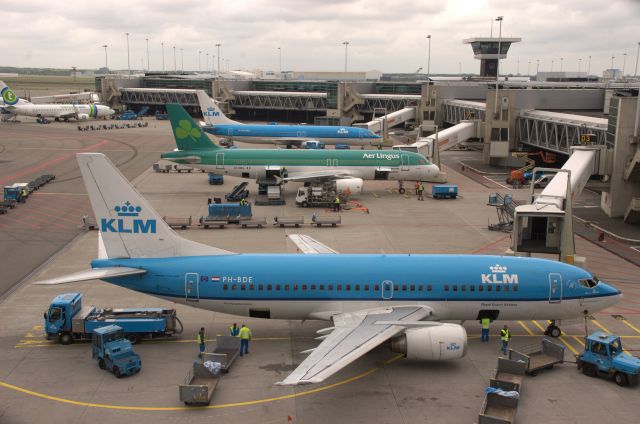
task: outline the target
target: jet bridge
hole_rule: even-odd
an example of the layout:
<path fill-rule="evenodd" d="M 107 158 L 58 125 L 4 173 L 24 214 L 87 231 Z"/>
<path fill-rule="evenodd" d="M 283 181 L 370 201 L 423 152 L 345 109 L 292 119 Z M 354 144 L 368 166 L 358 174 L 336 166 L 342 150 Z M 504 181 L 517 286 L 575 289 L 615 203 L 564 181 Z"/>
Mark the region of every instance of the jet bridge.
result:
<path fill-rule="evenodd" d="M 610 164 L 609 151 L 603 146 L 590 146 L 588 147 L 573 147 L 571 156 L 561 169 L 537 168 L 533 169 L 533 176 L 540 172 L 547 173 L 556 173 L 544 190 L 540 194 L 535 194 L 535 182 L 532 178 L 530 198 L 532 203 L 516 207 L 514 215 L 514 223 L 511 249 L 506 253 L 521 256 L 529 256 L 534 253 L 558 254 L 561 261 L 581 266 L 585 266 L 585 259 L 576 257 L 573 227 L 572 200 L 582 192 L 591 175 L 610 175 Z"/>
<path fill-rule="evenodd" d="M 416 142 L 408 145 L 396 145 L 392 147 L 395 150 L 409 151 L 421 154 L 441 168 L 439 152 L 450 149 L 471 138 L 480 138 L 481 126 L 479 121 L 465 121 L 451 127 L 438 132 L 436 125 L 421 125 Z M 446 174 L 442 172 L 432 181 L 442 183 L 446 182 Z M 435 132 L 425 137 L 423 133 L 426 131 L 432 132 L 433 129 Z"/>
<path fill-rule="evenodd" d="M 366 128 L 377 134 L 384 134 L 386 140 L 388 128 L 399 125 L 411 120 L 415 120 L 416 116 L 416 107 L 406 107 L 402 109 L 374 119 L 373 120 L 363 124 L 356 124 L 353 126 Z"/>

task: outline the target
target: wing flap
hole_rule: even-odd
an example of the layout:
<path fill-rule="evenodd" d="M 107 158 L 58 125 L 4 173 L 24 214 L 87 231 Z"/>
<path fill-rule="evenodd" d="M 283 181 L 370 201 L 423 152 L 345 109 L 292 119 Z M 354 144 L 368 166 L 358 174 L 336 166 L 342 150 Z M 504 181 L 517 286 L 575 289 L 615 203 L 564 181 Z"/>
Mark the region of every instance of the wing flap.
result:
<path fill-rule="evenodd" d="M 432 313 L 431 309 L 423 306 L 397 306 L 397 307 L 340 314 L 335 317 L 336 327 L 288 377 L 276 384 L 283 385 L 295 385 L 321 382 L 385 341 L 403 331 L 406 327 L 395 323 L 405 321 L 414 322 L 426 317 Z M 389 325 L 379 324 L 384 321 L 389 321 Z"/>
<path fill-rule="evenodd" d="M 293 241 L 301 252 L 305 254 L 338 254 L 338 252 L 322 243 L 309 236 L 301 234 L 291 234 L 287 237 L 292 241 Z"/>
<path fill-rule="evenodd" d="M 147 272 L 147 271 L 143 269 L 124 267 L 106 267 L 104 268 L 95 268 L 74 273 L 64 276 L 35 282 L 32 284 L 41 285 L 54 285 L 98 279 L 112 278 L 143 274 Z"/>

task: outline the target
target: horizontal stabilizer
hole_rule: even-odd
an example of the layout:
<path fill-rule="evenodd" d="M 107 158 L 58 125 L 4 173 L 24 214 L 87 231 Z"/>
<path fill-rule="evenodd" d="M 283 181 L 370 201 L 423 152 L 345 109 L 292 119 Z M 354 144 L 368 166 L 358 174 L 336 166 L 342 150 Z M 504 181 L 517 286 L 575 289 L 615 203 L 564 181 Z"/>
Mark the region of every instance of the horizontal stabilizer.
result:
<path fill-rule="evenodd" d="M 308 349 L 300 352 L 300 354 L 304 354 L 304 355 L 312 353 L 315 349 L 316 348 L 310 348 L 312 349 Z"/>
<path fill-rule="evenodd" d="M 41 285 L 53 285 L 70 283 L 98 279 L 114 278 L 142 274 L 146 273 L 147 271 L 143 269 L 124 267 L 107 267 L 105 268 L 94 268 L 90 270 L 86 270 L 60 277 L 35 282 L 32 284 Z"/>
<path fill-rule="evenodd" d="M 335 330 L 336 327 L 329 327 L 321 329 L 320 329 L 316 331 L 316 333 L 321 334 L 327 334 Z"/>

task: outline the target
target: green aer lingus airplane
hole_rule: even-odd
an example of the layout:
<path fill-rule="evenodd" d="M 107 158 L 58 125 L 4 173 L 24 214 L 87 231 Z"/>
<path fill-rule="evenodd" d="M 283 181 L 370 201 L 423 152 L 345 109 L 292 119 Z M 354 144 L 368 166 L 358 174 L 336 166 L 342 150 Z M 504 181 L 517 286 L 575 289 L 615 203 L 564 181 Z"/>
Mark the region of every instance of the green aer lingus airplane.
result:
<path fill-rule="evenodd" d="M 416 153 L 400 151 L 358 150 L 318 150 L 260 149 L 224 149 L 214 144 L 182 107 L 177 104 L 167 104 L 167 109 L 178 149 L 161 155 L 162 158 L 183 165 L 219 174 L 251 179 L 278 178 L 289 181 L 347 180 L 351 179 L 372 180 L 425 181 L 433 179 L 439 174 L 439 168 L 430 162 L 422 155 Z"/>

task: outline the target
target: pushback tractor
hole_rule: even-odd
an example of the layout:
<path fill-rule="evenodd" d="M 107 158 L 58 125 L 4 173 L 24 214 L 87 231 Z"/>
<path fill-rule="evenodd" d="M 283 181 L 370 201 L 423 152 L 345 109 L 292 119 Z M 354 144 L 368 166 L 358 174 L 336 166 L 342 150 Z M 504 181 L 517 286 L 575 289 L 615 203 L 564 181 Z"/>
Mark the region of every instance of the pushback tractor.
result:
<path fill-rule="evenodd" d="M 640 359 L 622 351 L 623 350 L 621 340 L 619 336 L 606 333 L 601 331 L 598 331 L 585 338 L 585 349 L 577 358 L 578 369 L 581 369 L 584 374 L 588 376 L 595 377 L 600 375 L 613 377 L 614 381 L 620 386 L 637 385 L 640 372 Z"/>
<path fill-rule="evenodd" d="M 92 346 L 92 358 L 98 361 L 98 366 L 111 372 L 117 377 L 125 376 L 134 374 L 140 371 L 141 367 L 141 361 L 140 356 L 133 351 L 132 344 L 129 340 L 125 339 L 123 329 L 116 325 L 110 325 L 96 329 L 93 333 Z"/>

